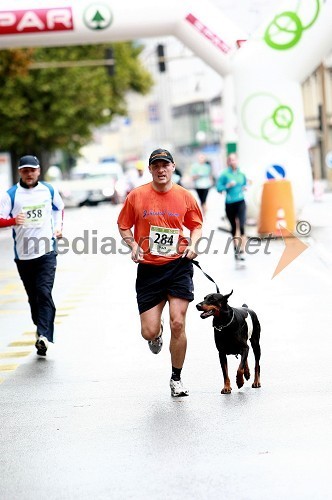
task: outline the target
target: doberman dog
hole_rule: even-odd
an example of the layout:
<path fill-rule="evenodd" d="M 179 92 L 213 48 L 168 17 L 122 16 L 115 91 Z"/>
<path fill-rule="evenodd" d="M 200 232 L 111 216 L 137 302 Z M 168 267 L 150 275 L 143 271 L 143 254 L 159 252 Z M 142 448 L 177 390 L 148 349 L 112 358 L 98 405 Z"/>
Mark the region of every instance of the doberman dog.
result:
<path fill-rule="evenodd" d="M 199 316 L 204 319 L 213 316 L 213 322 L 215 343 L 219 353 L 219 357 L 224 379 L 224 386 L 220 393 L 224 394 L 228 394 L 232 391 L 228 374 L 227 355 L 241 355 L 241 361 L 237 371 L 236 382 L 239 389 L 244 385 L 244 378 L 249 381 L 250 375 L 248 360 L 249 346 L 247 341 L 250 340 L 255 359 L 255 375 L 252 387 L 257 388 L 261 387 L 260 380 L 260 366 L 259 362 L 261 353 L 260 345 L 259 341 L 261 328 L 256 313 L 245 304 L 240 308 L 234 308 L 228 305 L 228 299 L 233 294 L 233 289 L 229 294 L 225 295 L 218 293 L 213 293 L 206 296 L 203 301 L 197 304 L 196 308 L 203 313 Z"/>

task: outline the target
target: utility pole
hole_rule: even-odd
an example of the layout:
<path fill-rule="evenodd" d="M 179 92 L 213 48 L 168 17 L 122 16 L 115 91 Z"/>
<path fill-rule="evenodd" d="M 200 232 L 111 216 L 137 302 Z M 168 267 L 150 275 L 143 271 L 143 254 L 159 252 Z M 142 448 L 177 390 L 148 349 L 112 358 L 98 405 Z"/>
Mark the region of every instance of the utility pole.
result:
<path fill-rule="evenodd" d="M 319 74 L 321 85 L 321 103 L 318 108 L 319 114 L 319 126 L 321 134 L 320 142 L 321 146 L 321 175 L 322 179 L 326 179 L 327 177 L 325 158 L 329 150 L 329 144 L 328 127 L 327 118 L 326 95 L 326 83 L 325 66 L 323 62 L 319 65 Z"/>

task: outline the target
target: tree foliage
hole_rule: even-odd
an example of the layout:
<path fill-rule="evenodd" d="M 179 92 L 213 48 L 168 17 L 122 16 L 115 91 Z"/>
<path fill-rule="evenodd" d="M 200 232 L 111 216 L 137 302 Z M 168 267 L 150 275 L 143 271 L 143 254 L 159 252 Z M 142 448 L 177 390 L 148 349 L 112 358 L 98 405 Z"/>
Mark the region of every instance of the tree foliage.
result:
<path fill-rule="evenodd" d="M 76 155 L 80 148 L 91 140 L 93 128 L 110 122 L 114 116 L 126 114 L 126 92 L 130 90 L 143 94 L 149 91 L 153 82 L 150 74 L 142 66 L 139 57 L 142 48 L 128 42 L 112 44 L 116 68 L 114 76 L 109 77 L 105 66 L 85 67 L 75 67 L 75 61 L 97 60 L 105 58 L 106 45 L 27 49 L 0 50 L 0 150 L 12 152 L 16 157 L 23 154 L 32 153 L 42 155 L 59 149 L 71 155 Z M 74 66 L 67 68 L 33 69 L 33 63 L 72 61 Z"/>

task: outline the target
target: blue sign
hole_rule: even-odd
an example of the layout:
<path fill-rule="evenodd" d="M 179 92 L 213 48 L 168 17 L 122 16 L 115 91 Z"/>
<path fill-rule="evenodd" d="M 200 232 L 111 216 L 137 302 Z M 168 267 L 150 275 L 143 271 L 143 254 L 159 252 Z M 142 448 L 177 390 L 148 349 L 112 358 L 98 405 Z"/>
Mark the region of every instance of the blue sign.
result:
<path fill-rule="evenodd" d="M 159 122 L 160 120 L 160 118 L 159 107 L 157 103 L 153 103 L 155 104 L 150 104 L 148 107 L 148 112 L 149 122 Z"/>
<path fill-rule="evenodd" d="M 282 166 L 278 165 L 271 165 L 267 168 L 266 173 L 266 175 L 267 179 L 272 180 L 272 179 L 277 180 L 283 179 L 286 177 L 286 173 L 284 168 Z"/>

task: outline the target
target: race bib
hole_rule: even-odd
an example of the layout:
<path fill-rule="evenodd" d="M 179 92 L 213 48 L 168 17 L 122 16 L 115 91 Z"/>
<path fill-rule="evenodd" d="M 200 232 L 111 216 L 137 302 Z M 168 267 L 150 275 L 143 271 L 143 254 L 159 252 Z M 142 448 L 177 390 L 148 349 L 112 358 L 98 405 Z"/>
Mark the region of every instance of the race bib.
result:
<path fill-rule="evenodd" d="M 173 255 L 178 253 L 177 250 L 178 243 L 180 230 L 176 229 L 169 228 L 156 226 L 150 226 L 150 253 L 153 255 L 164 256 L 168 256 Z"/>
<path fill-rule="evenodd" d="M 22 211 L 24 212 L 25 216 L 25 221 L 23 227 L 28 228 L 32 228 L 32 227 L 36 228 L 40 227 L 44 224 L 45 218 L 45 204 L 39 204 L 41 205 L 27 206 L 22 207 Z"/>

